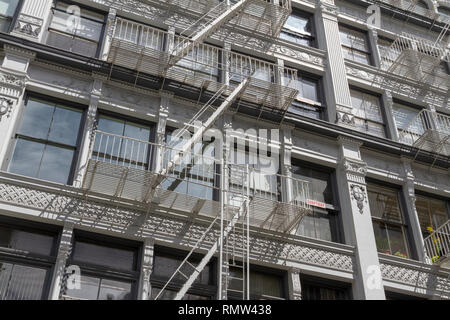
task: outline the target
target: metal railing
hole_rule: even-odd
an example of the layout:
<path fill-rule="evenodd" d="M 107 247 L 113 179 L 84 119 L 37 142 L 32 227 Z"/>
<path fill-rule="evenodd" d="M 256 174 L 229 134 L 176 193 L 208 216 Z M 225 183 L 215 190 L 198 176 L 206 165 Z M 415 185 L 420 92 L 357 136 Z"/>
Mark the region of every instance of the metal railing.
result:
<path fill-rule="evenodd" d="M 445 223 L 432 232 L 429 236 L 424 239 L 425 250 L 427 255 L 432 261 L 434 263 L 440 263 L 445 259 L 449 257 L 450 251 L 450 219 Z"/>
<path fill-rule="evenodd" d="M 298 79 L 297 69 L 277 66 L 277 64 L 252 57 L 207 44 L 194 42 L 188 38 L 174 35 L 174 48 L 169 52 L 164 49 L 164 43 L 168 43 L 170 36 L 168 32 L 157 29 L 117 17 L 110 51 L 107 62 L 141 72 L 163 77 L 215 92 L 219 90 L 223 85 L 221 78 L 226 72 L 232 80 L 224 94 L 229 95 L 243 79 L 250 77 L 250 83 L 241 96 L 248 101 L 271 108 L 286 110 L 299 91 L 294 87 Z M 176 52 L 176 56 L 171 55 Z"/>
<path fill-rule="evenodd" d="M 450 130 L 450 116 L 448 115 L 438 113 L 424 109 L 418 113 L 416 117 L 412 119 L 408 125 L 401 131 L 399 138 L 401 142 L 409 145 L 421 147 L 431 147 L 435 150 L 428 150 L 431 151 L 440 151 L 435 149 L 440 143 L 442 148 L 446 148 L 449 142 Z M 421 143 L 421 146 L 416 144 Z M 424 140 L 428 138 L 428 141 Z M 429 142 L 427 146 L 426 142 Z M 445 149 L 444 151 L 449 151 Z"/>
<path fill-rule="evenodd" d="M 156 176 L 164 172 L 164 177 L 158 186 L 162 190 L 185 194 L 195 198 L 207 200 L 218 200 L 218 196 L 214 197 L 214 192 L 220 189 L 221 179 L 225 179 L 227 192 L 236 195 L 236 204 L 232 200 L 228 205 L 240 207 L 239 196 L 249 184 L 250 189 L 252 212 L 251 224 L 255 226 L 264 227 L 271 229 L 275 227 L 284 229 L 294 224 L 309 210 L 310 191 L 309 182 L 284 175 L 255 168 L 249 168 L 245 165 L 227 163 L 224 178 L 220 169 L 223 162 L 215 156 L 214 149 L 211 145 L 196 144 L 191 151 L 184 152 L 180 151 L 184 140 L 180 139 L 179 143 L 165 144 L 157 144 L 96 130 L 94 134 L 94 138 L 91 148 L 91 160 L 96 164 L 89 166 L 97 168 L 99 162 L 104 166 L 110 164 L 110 168 L 102 172 L 94 170 L 89 171 L 89 183 L 84 183 L 86 189 L 93 185 L 98 186 L 92 191 L 120 196 L 115 190 L 110 190 L 110 184 L 121 185 L 131 189 L 124 192 L 135 197 L 144 187 L 150 183 L 148 179 L 141 178 L 147 171 L 149 175 Z M 121 168 L 127 168 L 133 171 L 123 175 Z M 118 182 L 121 178 L 133 180 L 133 185 L 124 181 Z M 105 180 L 105 175 L 109 177 L 115 175 L 115 180 Z M 174 165 L 168 165 L 173 159 L 177 159 Z"/>

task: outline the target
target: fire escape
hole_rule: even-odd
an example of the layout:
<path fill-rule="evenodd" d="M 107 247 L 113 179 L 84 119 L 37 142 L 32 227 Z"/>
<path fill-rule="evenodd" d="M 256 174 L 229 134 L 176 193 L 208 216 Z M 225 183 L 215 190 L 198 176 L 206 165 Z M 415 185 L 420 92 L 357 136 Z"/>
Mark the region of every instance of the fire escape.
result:
<path fill-rule="evenodd" d="M 238 165 L 205 151 L 201 136 L 230 108 L 248 107 L 256 118 L 263 115 L 283 117 L 297 93 L 290 82 L 297 79 L 296 70 L 279 66 L 275 64 L 202 42 L 223 27 L 240 28 L 258 34 L 278 35 L 291 10 L 290 0 L 190 1 L 151 1 L 155 6 L 196 14 L 197 21 L 176 34 L 117 17 L 107 61 L 111 64 L 111 76 L 122 68 L 133 70 L 136 85 L 158 86 L 158 89 L 168 90 L 199 89 L 199 98 L 207 96 L 205 103 L 185 126 L 166 143 L 154 143 L 94 130 L 90 148 L 90 156 L 83 183 L 87 192 L 110 196 L 114 201 L 124 199 L 135 202 L 147 210 L 156 208 L 188 215 L 191 220 L 200 219 L 205 226 L 201 236 L 187 244 L 192 249 L 155 299 L 163 298 L 173 279 L 183 280 L 184 284 L 174 299 L 182 299 L 208 263 L 215 255 L 220 263 L 218 299 L 226 299 L 229 294 L 245 299 L 250 298 L 250 227 L 285 233 L 291 232 L 311 209 L 309 205 L 309 182 L 271 172 L 267 172 L 245 165 Z M 200 263 L 194 265 L 190 258 L 195 251 L 205 253 Z M 186 141 L 179 139 L 186 134 L 191 137 Z"/>
<path fill-rule="evenodd" d="M 432 27 L 439 22 L 441 26 L 440 33 L 434 41 L 424 39 L 414 35 L 405 33 L 400 34 L 381 58 L 381 69 L 403 80 L 398 81 L 398 86 L 392 86 L 385 77 L 383 86 L 394 92 L 402 91 L 402 82 L 409 83 L 414 83 L 415 91 L 411 95 L 419 93 L 422 98 L 433 92 L 439 92 L 444 98 L 442 102 L 433 101 L 441 104 L 444 109 L 448 109 L 450 82 L 450 77 L 445 64 L 450 63 L 449 39 L 450 19 L 445 19 L 437 15 L 432 15 Z M 408 150 L 415 153 L 415 159 L 422 150 L 433 156 L 433 167 L 438 159 L 447 163 L 450 155 L 450 116 L 427 109 L 424 109 L 399 133 L 399 141 L 408 146 Z M 417 0 L 412 0 L 402 4 L 401 9 L 409 12 L 407 20 L 415 13 L 421 13 L 422 8 L 417 6 Z"/>

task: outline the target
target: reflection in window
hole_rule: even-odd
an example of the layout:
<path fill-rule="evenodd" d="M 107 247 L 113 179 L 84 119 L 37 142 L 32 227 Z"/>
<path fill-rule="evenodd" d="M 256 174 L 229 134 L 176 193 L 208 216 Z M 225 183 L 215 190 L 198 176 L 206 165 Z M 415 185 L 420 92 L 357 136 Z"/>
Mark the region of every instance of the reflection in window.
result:
<path fill-rule="evenodd" d="M 292 168 L 293 177 L 302 180 L 308 181 L 310 190 L 310 200 L 318 201 L 324 204 L 325 208 L 314 207 L 312 213 L 304 217 L 301 222 L 297 231 L 298 236 L 299 235 L 330 241 L 339 242 L 340 238 L 337 230 L 338 220 L 338 213 L 334 199 L 332 185 L 331 174 L 325 171 L 314 169 L 306 165 L 300 163 L 294 164 Z"/>
<path fill-rule="evenodd" d="M 394 118 L 399 134 L 401 134 L 406 128 L 408 131 L 408 135 L 404 136 L 403 139 L 408 139 L 401 142 L 408 143 L 412 143 L 425 133 L 425 131 L 428 125 L 425 121 L 413 121 L 419 114 L 420 110 L 412 107 L 407 106 L 397 102 L 393 103 L 393 112 Z"/>
<path fill-rule="evenodd" d="M 380 101 L 379 97 L 374 95 L 357 90 L 351 88 L 350 92 L 352 101 L 352 111 L 355 117 L 355 123 L 359 130 L 380 137 L 386 137 L 386 133 L 385 128 L 383 117 L 380 105 Z"/>
<path fill-rule="evenodd" d="M 288 74 L 285 74 L 284 82 L 289 84 L 289 87 L 296 89 L 298 93 L 296 98 L 289 109 L 291 112 L 306 116 L 317 119 L 321 119 L 322 111 L 323 107 L 321 102 L 320 89 L 320 80 L 310 77 L 302 75 L 300 71 L 298 73 L 298 79 L 294 80 L 294 81 L 290 79 Z"/>
<path fill-rule="evenodd" d="M 418 215 L 420 225 L 424 236 L 428 236 L 429 232 L 428 228 L 435 230 L 440 226 L 447 222 L 450 217 L 448 213 L 448 202 L 444 200 L 434 198 L 420 195 L 416 195 L 416 200 L 415 204 Z"/>
<path fill-rule="evenodd" d="M 219 53 L 219 49 L 215 47 L 201 44 L 196 44 L 188 53 L 184 54 L 183 59 L 177 62 L 174 68 L 181 72 L 188 74 L 192 76 L 210 80 L 218 81 L 219 73 L 219 66 L 218 61 Z M 181 49 L 185 44 L 177 37 L 175 40 L 175 47 L 179 46 Z"/>
<path fill-rule="evenodd" d="M 46 278 L 49 271 L 47 269 L 3 262 L 0 260 L 0 300 L 37 300 L 44 299 L 44 287 Z"/>
<path fill-rule="evenodd" d="M 218 165 L 215 160 L 214 143 L 207 141 L 202 141 L 193 146 L 190 152 L 185 153 L 184 155 L 170 173 L 169 177 L 162 182 L 161 186 L 164 190 L 168 190 L 183 194 L 190 195 L 199 198 L 209 200 L 215 199 L 215 191 L 219 183 L 219 177 Z M 172 147 L 166 149 L 166 153 L 164 159 L 167 163 L 177 155 L 185 142 L 183 139 L 175 140 L 172 133 L 168 133 L 166 137 L 167 144 Z"/>
<path fill-rule="evenodd" d="M 0 32 L 7 32 L 10 30 L 12 21 L 17 11 L 20 0 L 0 0 Z"/>
<path fill-rule="evenodd" d="M 89 10 L 82 8 L 80 14 L 80 19 L 71 19 L 71 14 L 69 8 L 70 4 L 61 1 L 57 1 L 53 9 L 53 15 L 48 31 L 47 44 L 64 50 L 90 57 L 96 57 L 103 32 L 105 20 L 105 16 Z"/>
<path fill-rule="evenodd" d="M 406 238 L 406 226 L 403 220 L 403 217 L 399 202 L 397 190 L 379 186 L 372 184 L 368 184 L 368 191 L 369 203 L 372 216 L 372 220 L 378 252 L 405 258 L 409 257 Z"/>
<path fill-rule="evenodd" d="M 150 158 L 152 149 L 148 142 L 151 138 L 150 131 L 150 126 L 137 123 L 132 121 L 104 115 L 100 115 L 98 121 L 97 130 L 106 134 L 99 133 L 95 141 L 93 151 L 93 159 L 101 160 L 132 167 L 140 169 L 148 169 L 150 164 L 149 160 Z"/>
<path fill-rule="evenodd" d="M 164 248 L 156 248 L 154 258 L 153 271 L 150 279 L 152 287 L 152 299 L 155 299 L 163 287 L 181 264 L 188 252 L 186 252 Z M 217 294 L 217 289 L 214 278 L 214 262 L 209 262 L 199 275 L 182 300 L 208 300 Z M 158 299 L 161 300 L 172 300 L 187 280 L 181 274 L 177 274 L 172 280 L 169 285 Z M 180 270 L 184 275 L 189 276 L 193 273 L 192 267 L 188 265 L 184 265 Z M 196 267 L 202 258 L 198 256 L 192 255 L 188 261 Z"/>
<path fill-rule="evenodd" d="M 299 44 L 307 46 L 314 46 L 314 37 L 312 25 L 312 18 L 309 14 L 297 11 L 293 11 L 293 12 L 288 18 L 280 34 L 280 38 L 286 40 Z"/>
<path fill-rule="evenodd" d="M 86 237 L 76 234 L 72 254 L 68 260 L 67 265 L 76 265 L 80 267 L 81 271 L 81 285 L 80 289 L 74 288 L 65 288 L 64 299 L 87 300 L 129 300 L 134 299 L 135 293 L 135 285 L 139 277 L 137 270 L 137 259 L 139 248 L 137 244 L 116 244 L 114 240 L 95 239 L 93 235 Z"/>
<path fill-rule="evenodd" d="M 67 289 L 66 294 L 66 298 L 84 300 L 131 300 L 131 291 L 132 287 L 131 283 L 113 280 L 105 279 L 98 277 L 94 277 L 82 275 L 80 289 Z"/>
<path fill-rule="evenodd" d="M 9 165 L 9 172 L 65 184 L 70 183 L 71 177 L 71 170 L 77 148 L 77 144 L 82 116 L 82 111 L 77 109 L 49 102 L 34 98 L 29 98 L 26 104 L 24 117 L 20 128 L 16 135 L 15 147 L 12 159 Z"/>
<path fill-rule="evenodd" d="M 341 42 L 344 58 L 348 59 L 365 64 L 370 65 L 371 63 L 370 52 L 366 33 L 359 31 L 346 27 L 339 25 L 340 36 Z"/>

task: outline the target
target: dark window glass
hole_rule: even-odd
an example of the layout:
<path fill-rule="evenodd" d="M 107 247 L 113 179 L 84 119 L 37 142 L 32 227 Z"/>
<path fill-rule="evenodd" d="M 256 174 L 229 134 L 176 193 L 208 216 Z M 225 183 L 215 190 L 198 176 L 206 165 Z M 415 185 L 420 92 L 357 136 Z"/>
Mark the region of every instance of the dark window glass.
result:
<path fill-rule="evenodd" d="M 113 280 L 97 277 L 82 275 L 81 278 L 81 289 L 68 289 L 66 293 L 66 299 L 81 300 L 131 300 L 132 283 L 130 282 Z"/>
<path fill-rule="evenodd" d="M 349 285 L 342 283 L 338 283 L 334 281 L 330 280 L 321 279 L 305 278 L 301 277 L 302 300 L 351 300 L 352 297 L 351 292 L 351 288 Z"/>
<path fill-rule="evenodd" d="M 4 225 L 0 225 L 0 247 L 11 248 L 37 254 L 50 256 L 52 253 L 54 242 L 54 236 L 33 232 L 22 230 Z"/>
<path fill-rule="evenodd" d="M 154 260 L 153 273 L 152 275 L 159 277 L 166 278 L 170 278 L 176 270 L 181 264 L 184 258 L 179 256 L 162 253 L 155 256 Z M 206 266 L 203 270 L 198 277 L 194 283 L 204 284 L 205 285 L 210 284 L 211 280 L 210 275 L 210 266 Z M 180 271 L 186 275 L 190 275 L 192 272 L 192 268 L 186 264 Z M 174 281 L 179 281 L 183 282 L 186 280 L 181 274 L 177 274 L 174 279 Z M 188 261 L 194 265 L 198 264 L 199 260 L 195 259 Z"/>
<path fill-rule="evenodd" d="M 309 46 L 314 46 L 314 37 L 312 25 L 312 17 L 306 13 L 302 13 L 298 11 L 293 11 L 287 20 L 280 34 L 280 38 L 299 44 Z"/>
<path fill-rule="evenodd" d="M 380 100 L 378 96 L 377 96 L 360 91 L 359 90 L 351 89 L 350 91 L 352 102 L 352 111 L 355 117 L 355 123 L 359 130 L 380 137 L 386 137 L 385 125 L 380 104 Z"/>
<path fill-rule="evenodd" d="M 445 7 L 441 6 L 439 6 L 438 9 L 437 9 L 439 13 L 448 17 L 450 17 L 450 8 Z"/>
<path fill-rule="evenodd" d="M 59 48 L 82 55 L 91 57 L 95 57 L 99 48 L 104 27 L 105 18 L 103 14 L 99 14 L 93 11 L 82 8 L 80 14 L 80 19 L 71 19 L 72 14 L 69 9 L 70 4 L 62 1 L 56 1 L 53 11 L 53 15 L 48 32 L 47 44 Z"/>
<path fill-rule="evenodd" d="M 365 64 L 370 65 L 371 63 L 370 53 L 369 46 L 366 33 L 361 31 L 357 31 L 353 29 L 339 25 L 339 29 L 340 33 L 341 43 L 344 55 L 344 58 L 348 59 Z"/>
<path fill-rule="evenodd" d="M 256 271 L 252 271 L 250 266 L 250 295 L 252 299 L 284 299 L 285 296 L 284 291 L 284 283 L 283 276 Z M 232 277 L 229 284 L 229 294 L 231 294 L 231 298 L 235 298 L 237 299 L 242 298 L 242 282 L 243 284 L 242 268 L 230 267 L 230 276 Z"/>
<path fill-rule="evenodd" d="M 174 300 L 175 297 L 177 293 L 177 291 L 169 290 L 166 289 L 162 295 L 157 299 L 160 300 Z M 211 298 L 207 296 L 204 296 L 193 294 L 188 293 L 183 296 L 182 300 L 210 300 Z M 153 300 L 157 297 L 161 290 L 160 288 L 152 288 L 151 300 L 152 299 Z"/>
<path fill-rule="evenodd" d="M 73 258 L 76 261 L 97 265 L 106 266 L 114 266 L 115 269 L 126 270 L 135 270 L 136 253 L 134 250 L 124 249 L 97 244 L 79 241 L 75 242 Z"/>
<path fill-rule="evenodd" d="M 301 222 L 297 231 L 297 235 L 301 235 L 329 241 L 339 242 L 340 238 L 337 231 L 338 221 L 338 212 L 336 209 L 334 199 L 331 174 L 325 171 L 317 170 L 306 165 L 296 164 L 292 166 L 293 178 L 304 180 L 309 182 L 310 194 L 310 199 L 324 204 L 325 208 L 313 207 L 312 213 L 304 217 Z"/>
<path fill-rule="evenodd" d="M 69 184 L 71 177 L 71 170 L 77 148 L 78 137 L 81 124 L 82 115 L 82 111 L 77 109 L 33 98 L 29 98 L 26 105 L 24 117 L 21 126 L 16 135 L 16 143 L 12 159 L 9 165 L 9 172 L 65 184 Z"/>
<path fill-rule="evenodd" d="M 0 300 L 36 300 L 45 299 L 44 294 L 45 282 L 49 270 L 44 268 L 35 267 L 1 261 L 0 257 Z"/>
<path fill-rule="evenodd" d="M 406 238 L 406 226 L 403 220 L 403 217 L 398 197 L 398 191 L 394 189 L 379 186 L 372 184 L 368 184 L 368 194 L 371 213 L 377 248 L 379 252 L 405 258 L 409 257 L 409 253 Z"/>
<path fill-rule="evenodd" d="M 71 257 L 68 260 L 67 265 L 76 265 L 80 267 L 81 271 L 81 289 L 76 289 L 64 288 L 63 300 L 129 300 L 135 298 L 135 292 L 136 284 L 139 278 L 139 273 L 137 272 L 138 256 L 139 249 L 138 244 L 116 243 L 118 240 L 106 238 L 95 238 L 95 235 L 76 234 Z"/>
<path fill-rule="evenodd" d="M 17 11 L 20 1 L 21 0 L 0 0 L 0 32 L 8 32 L 10 29 L 12 21 Z"/>

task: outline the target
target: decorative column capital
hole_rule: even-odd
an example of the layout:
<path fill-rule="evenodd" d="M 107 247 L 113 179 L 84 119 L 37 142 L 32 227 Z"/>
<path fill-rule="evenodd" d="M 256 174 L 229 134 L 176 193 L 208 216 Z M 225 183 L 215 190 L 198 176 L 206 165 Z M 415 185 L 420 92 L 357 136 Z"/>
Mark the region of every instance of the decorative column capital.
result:
<path fill-rule="evenodd" d="M 319 9 L 321 13 L 328 15 L 332 17 L 337 18 L 338 13 L 339 11 L 338 7 L 335 5 L 333 0 L 319 0 L 318 5 L 318 9 Z"/>
<path fill-rule="evenodd" d="M 364 185 L 366 184 L 365 179 L 367 172 L 367 165 L 364 161 L 346 158 L 344 158 L 343 160 L 342 158 L 340 165 L 342 169 L 345 173 L 348 181 Z"/>

